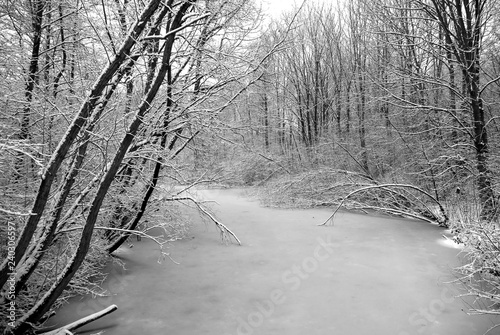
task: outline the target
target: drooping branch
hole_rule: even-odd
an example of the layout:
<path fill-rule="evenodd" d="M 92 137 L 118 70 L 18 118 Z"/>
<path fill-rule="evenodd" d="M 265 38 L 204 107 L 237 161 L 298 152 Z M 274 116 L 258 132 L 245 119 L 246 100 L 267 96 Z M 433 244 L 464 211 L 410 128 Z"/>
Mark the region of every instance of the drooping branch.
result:
<path fill-rule="evenodd" d="M 330 217 L 320 225 L 325 225 L 330 222 L 333 223 L 333 219 L 335 215 L 348 199 L 357 194 L 360 193 L 383 189 L 392 193 L 399 197 L 403 196 L 408 201 L 407 197 L 396 191 L 396 189 L 409 189 L 417 192 L 423 195 L 437 205 L 442 216 L 442 218 L 436 218 L 436 220 L 430 220 L 424 216 L 406 210 L 402 210 L 398 208 L 385 207 L 370 205 L 366 205 L 366 207 L 372 209 L 394 214 L 402 215 L 424 220 L 429 221 L 437 221 L 441 226 L 446 226 L 448 221 L 448 217 L 441 203 L 437 199 L 427 192 L 416 186 L 407 184 L 381 184 L 379 185 L 372 185 L 359 188 L 351 192 L 344 197 Z"/>
<path fill-rule="evenodd" d="M 241 242 L 235 234 L 225 225 L 218 220 L 197 200 L 190 196 L 183 196 L 181 197 L 174 197 L 162 199 L 168 201 L 179 201 L 188 200 L 193 203 L 194 203 L 197 208 L 213 222 L 214 222 L 216 226 L 219 230 L 221 235 L 222 242 L 231 242 L 231 237 L 236 241 L 238 245 L 241 245 Z"/>

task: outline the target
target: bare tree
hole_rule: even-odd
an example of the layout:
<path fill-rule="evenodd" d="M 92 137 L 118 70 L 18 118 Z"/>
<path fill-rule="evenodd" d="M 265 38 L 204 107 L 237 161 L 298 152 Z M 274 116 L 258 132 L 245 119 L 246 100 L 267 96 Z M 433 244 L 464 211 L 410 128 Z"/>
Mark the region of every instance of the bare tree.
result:
<path fill-rule="evenodd" d="M 481 216 L 486 220 L 490 220 L 497 215 L 496 210 L 497 202 L 491 179 L 491 172 L 488 166 L 489 154 L 489 146 L 483 101 L 481 94 L 482 90 L 481 83 L 481 58 L 483 38 L 489 18 L 488 7 L 488 1 L 438 1 L 432 0 L 430 4 L 424 4 L 424 9 L 429 16 L 438 22 L 446 41 L 445 46 L 447 52 L 453 55 L 461 70 L 466 89 L 467 99 L 466 103 L 470 111 L 472 122 L 471 126 L 472 130 L 471 139 L 476 152 L 476 167 L 479 173 L 477 181 L 479 196 L 483 209 Z"/>
<path fill-rule="evenodd" d="M 76 108 L 76 96 L 82 101 L 63 135 L 58 135 L 52 127 L 61 129 L 52 116 L 47 127 L 59 141 L 50 158 L 43 166 L 39 188 L 33 198 L 32 215 L 6 210 L 12 218 L 25 219 L 18 229 L 15 252 L 10 254 L 0 268 L 0 283 L 5 294 L 13 281 L 19 309 L 24 314 L 13 327 L 7 327 L 10 333 L 28 333 L 55 306 L 69 283 L 86 275 L 89 253 L 94 253 L 95 246 L 113 253 L 131 234 L 149 236 L 137 229 L 160 185 L 165 167 L 170 167 L 198 134 L 209 130 L 209 124 L 245 90 L 240 81 L 257 69 L 263 60 L 238 54 L 255 25 L 239 26 L 238 20 L 255 21 L 249 1 L 182 1 L 170 0 L 166 3 L 152 0 L 143 5 L 131 6 L 129 2 L 96 3 L 83 1 L 75 8 L 65 7 L 63 3 L 42 15 L 52 24 L 43 26 L 45 39 L 43 54 L 57 49 L 60 56 L 45 59 L 44 85 L 51 90 L 40 90 L 39 97 L 49 101 L 56 110 L 65 103 L 64 98 L 72 100 L 69 106 Z M 202 206 L 196 203 L 201 212 L 216 224 L 225 240 L 233 239 L 239 244 L 238 238 Z M 92 42 L 87 50 L 84 36 L 92 37 L 100 23 L 106 34 L 99 35 L 100 43 Z M 79 48 L 83 51 L 101 51 L 93 63 L 78 56 Z M 88 90 L 83 89 L 92 75 L 107 58 L 107 63 Z M 194 198 L 173 194 L 164 201 L 195 201 Z M 100 230 L 113 231 L 105 245 Z M 10 301 L 4 293 L 0 308 L 8 308 Z M 78 35 L 66 35 L 81 25 Z M 116 200 L 132 195 L 126 204 Z M 101 18 L 102 22 L 87 19 L 92 16 Z M 86 15 L 72 16 L 80 10 Z M 232 94 L 225 94 L 225 89 L 230 87 Z M 119 209 L 131 204 L 125 212 Z M 155 239 L 161 246 L 165 241 Z M 22 149 L 16 152 L 27 155 Z M 255 83 L 253 78 L 247 85 Z M 81 87 L 75 84 L 79 79 Z"/>

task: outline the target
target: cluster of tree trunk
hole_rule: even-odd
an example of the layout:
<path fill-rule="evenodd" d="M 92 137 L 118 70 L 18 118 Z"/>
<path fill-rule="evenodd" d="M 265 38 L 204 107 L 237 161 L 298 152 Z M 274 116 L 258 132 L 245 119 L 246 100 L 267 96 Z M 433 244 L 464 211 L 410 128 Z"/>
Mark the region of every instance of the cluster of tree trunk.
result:
<path fill-rule="evenodd" d="M 262 17 L 253 1 L 247 0 L 75 0 L 35 0 L 19 3 L 0 0 L 0 37 L 4 43 L 0 53 L 0 255 L 0 314 L 7 315 L 9 306 L 16 304 L 15 321 L 1 320 L 5 332 L 23 334 L 31 332 L 66 294 L 70 283 L 87 282 L 94 274 L 90 255 L 115 252 L 132 234 L 138 234 L 164 178 L 187 184 L 183 167 L 218 169 L 224 161 L 234 167 L 235 156 L 226 144 L 241 144 L 259 154 L 261 161 L 278 166 L 264 173 L 251 172 L 266 179 L 281 171 L 320 166 L 352 171 L 369 179 L 372 186 L 350 193 L 350 198 L 375 190 L 384 205 L 394 198 L 409 200 L 419 194 L 439 205 L 443 200 L 474 201 L 480 205 L 482 220 L 497 218 L 500 134 L 498 127 L 500 83 L 500 3 L 496 0 L 362 0 L 305 4 L 300 9 L 257 28 Z M 233 234 L 198 204 L 198 208 L 212 219 L 223 233 Z M 190 196 L 174 195 L 163 199 L 196 202 Z"/>
<path fill-rule="evenodd" d="M 69 283 L 87 282 L 94 275 L 89 264 L 89 254 L 100 252 L 112 253 L 138 231 L 155 193 L 170 170 L 177 173 L 175 159 L 181 155 L 199 133 L 206 130 L 207 121 L 223 111 L 244 88 L 240 81 L 258 66 L 241 46 L 258 21 L 257 11 L 248 0 L 151 0 L 144 2 L 131 0 L 97 1 L 34 0 L 17 4 L 0 0 L 1 34 L 6 46 L 1 52 L 0 71 L 2 76 L 0 117 L 3 131 L 0 140 L 2 200 L 0 204 L 1 218 L 0 314 L 9 316 L 8 307 L 15 305 L 15 317 L 0 324 L 6 333 L 21 334 L 31 333 L 66 293 Z M 220 92 L 229 86 L 234 94 L 221 99 Z M 231 233 L 226 227 L 212 218 L 223 233 Z M 173 197 L 167 200 L 186 200 Z"/>
<path fill-rule="evenodd" d="M 498 206 L 498 147 L 499 142 L 498 129 L 500 81 L 498 49 L 500 4 L 494 0 L 471 1 L 467 0 L 384 0 L 374 1 L 359 0 L 336 4 L 328 2 L 304 5 L 297 18 L 292 13 L 272 22 L 264 36 L 270 45 L 283 38 L 286 46 L 275 52 L 262 70 L 261 83 L 246 95 L 258 94 L 261 104 L 254 104 L 252 99 L 240 99 L 247 113 L 240 113 L 236 122 L 250 124 L 252 141 L 275 153 L 283 154 L 299 165 L 323 165 L 365 173 L 384 182 L 399 182 L 417 185 L 441 200 L 456 198 L 458 187 L 462 202 L 476 201 L 482 209 L 481 217 L 486 220 L 495 219 Z M 286 27 L 291 24 L 294 28 L 289 32 Z"/>

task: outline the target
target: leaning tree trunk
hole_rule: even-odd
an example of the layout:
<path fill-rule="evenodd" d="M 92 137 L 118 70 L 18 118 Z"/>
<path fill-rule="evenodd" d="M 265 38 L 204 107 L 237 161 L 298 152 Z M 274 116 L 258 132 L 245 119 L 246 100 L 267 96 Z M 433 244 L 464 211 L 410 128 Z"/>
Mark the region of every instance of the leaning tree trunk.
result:
<path fill-rule="evenodd" d="M 151 179 L 147 186 L 147 188 L 137 213 L 132 221 L 126 229 L 130 231 L 136 229 L 146 210 L 150 199 L 158 183 L 160 172 L 165 158 L 160 154 L 156 161 Z M 170 112 L 173 105 L 172 101 L 171 74 L 170 65 L 167 70 L 167 98 L 166 111 L 164 117 L 160 142 L 160 150 L 165 149 L 167 141 L 167 130 Z M 129 232 L 125 232 L 112 242 L 106 249 L 108 253 L 112 253 L 116 250 L 126 241 L 130 234 Z"/>
<path fill-rule="evenodd" d="M 63 178 L 63 182 L 56 194 L 54 205 L 50 212 L 50 217 L 48 218 L 44 227 L 35 237 L 36 244 L 32 245 L 25 253 L 25 258 L 22 258 L 17 268 L 20 268 L 16 274 L 16 295 L 24 288 L 26 283 L 51 245 L 56 233 L 64 207 L 78 175 L 83 164 L 84 160 L 93 130 L 105 109 L 109 100 L 123 77 L 136 62 L 139 57 L 132 57 L 128 63 L 118 74 L 112 83 L 106 94 L 98 105 L 99 107 L 90 121 L 85 133 L 80 140 L 81 144 L 78 149 L 68 171 Z"/>
<path fill-rule="evenodd" d="M 36 230 L 45 208 L 48 199 L 52 184 L 69 149 L 74 142 L 88 118 L 92 113 L 96 105 L 110 81 L 126 59 L 130 57 L 130 51 L 139 39 L 150 18 L 154 13 L 160 4 L 161 0 L 151 0 L 135 24 L 131 29 L 129 34 L 114 58 L 100 76 L 94 85 L 88 97 L 82 105 L 79 111 L 66 132 L 41 175 L 41 181 L 31 211 L 32 215 L 30 215 L 16 243 L 14 261 L 17 265 L 28 247 Z M 8 278 L 8 274 L 10 271 L 8 267 L 8 259 L 5 259 L 0 268 L 0 287 L 4 286 Z"/>
<path fill-rule="evenodd" d="M 143 101 L 139 106 L 137 112 L 120 144 L 112 162 L 108 166 L 107 170 L 98 188 L 88 212 L 87 218 L 85 223 L 77 249 L 62 272 L 50 288 L 31 309 L 22 318 L 18 320 L 17 326 L 13 331 L 14 334 L 24 334 L 32 329 L 34 323 L 38 322 L 43 315 L 47 312 L 69 283 L 83 262 L 89 249 L 98 215 L 105 197 L 128 150 L 143 121 L 144 116 L 148 113 L 155 98 L 163 82 L 170 64 L 169 63 L 176 31 L 180 30 L 183 17 L 186 12 L 194 3 L 194 0 L 190 2 L 184 2 L 180 7 L 170 27 L 173 32 L 167 39 L 163 52 L 162 59 L 162 64 L 151 88 Z M 155 12 L 161 1 L 152 0 L 147 8 L 154 8 L 151 14 Z"/>
<path fill-rule="evenodd" d="M 133 220 L 123 229 L 128 231 L 121 234 L 106 247 L 106 251 L 111 254 L 119 248 L 127 239 L 130 235 L 130 232 L 136 229 L 146 210 L 152 195 L 158 183 L 160 174 L 165 158 L 159 155 L 156 160 L 151 179 L 147 186 L 138 210 Z M 167 130 L 169 123 L 170 114 L 174 105 L 172 93 L 172 86 L 175 80 L 172 77 L 171 67 L 167 68 L 167 92 L 166 111 L 163 117 L 163 123 L 160 141 L 160 150 L 167 148 L 169 152 L 173 149 L 176 142 L 179 138 L 184 128 L 178 129 L 167 147 Z M 201 81 L 202 77 L 200 74 L 202 50 L 208 39 L 209 32 L 206 25 L 203 30 L 196 47 L 198 56 L 194 63 L 195 73 L 194 92 L 193 98 L 194 100 L 201 90 Z M 149 65 L 149 73 L 154 73 L 156 66 L 157 60 L 154 56 Z M 171 48 L 175 37 L 173 35 L 167 42 L 167 48 Z M 172 31 L 179 28 L 172 25 Z M 179 154 L 178 150 L 173 156 Z M 189 141 L 193 139 L 193 135 Z"/>

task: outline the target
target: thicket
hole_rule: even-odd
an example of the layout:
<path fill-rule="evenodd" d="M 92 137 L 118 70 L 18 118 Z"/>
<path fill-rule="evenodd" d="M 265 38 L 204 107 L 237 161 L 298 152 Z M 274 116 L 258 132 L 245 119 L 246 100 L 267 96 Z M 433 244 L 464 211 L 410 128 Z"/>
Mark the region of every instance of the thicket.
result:
<path fill-rule="evenodd" d="M 368 211 L 377 211 L 425 220 L 451 229 L 457 241 L 464 244 L 464 266 L 457 270 L 458 281 L 473 295 L 488 300 L 491 307 L 480 312 L 499 314 L 500 266 L 498 236 L 500 164 L 499 100 L 500 86 L 500 4 L 496 1 L 379 0 L 371 1 L 358 0 L 339 4 L 324 2 L 306 3 L 296 18 L 293 11 L 271 22 L 262 39 L 271 45 L 283 39 L 282 46 L 263 64 L 258 81 L 239 97 L 237 106 L 220 116 L 218 131 L 205 140 L 239 144 L 223 151 L 219 168 L 228 168 L 225 178 L 229 182 L 260 186 L 263 203 L 280 206 L 329 206 Z M 221 145 L 215 145 L 211 153 L 219 152 Z M 292 30 L 284 29 L 292 23 Z"/>
<path fill-rule="evenodd" d="M 102 268 L 115 250 L 135 236 L 151 238 L 158 244 L 160 256 L 169 242 L 182 236 L 186 225 L 175 212 L 175 204 L 191 204 L 218 227 L 224 240 L 240 241 L 196 199 L 182 191 L 209 179 L 211 175 L 187 173 L 190 162 L 179 159 L 200 133 L 210 132 L 213 122 L 252 81 L 252 74 L 266 56 L 256 44 L 252 51 L 247 46 L 260 19 L 258 10 L 251 1 L 152 0 L 148 1 L 36 0 L 23 2 L 0 1 L 0 37 L 4 42 L 0 51 L 0 211 L 0 316 L 0 330 L 6 333 L 25 334 L 41 331 L 40 326 L 62 302 L 76 294 L 103 294 L 98 285 L 104 275 Z M 163 230 L 163 236 L 157 237 L 149 231 L 155 227 Z"/>
<path fill-rule="evenodd" d="M 93 1 L 35 0 L 24 6 L 0 0 L 0 36 L 4 42 L 0 52 L 0 212 L 0 254 L 4 260 L 0 268 L 0 314 L 7 315 L 9 287 L 15 287 L 17 310 L 15 325 L 1 324 L 8 331 L 21 334 L 34 331 L 66 297 L 79 293 L 100 291 L 89 278 L 98 278 L 106 257 L 133 235 L 147 236 L 151 226 L 162 226 L 166 233 L 159 246 L 182 235 L 185 224 L 168 204 L 189 203 L 216 224 L 226 240 L 239 240 L 202 205 L 175 185 L 188 188 L 205 183 L 263 186 L 264 202 L 281 206 L 334 206 L 408 216 L 451 227 L 458 241 L 464 243 L 467 263 L 456 271 L 469 293 L 491 301 L 490 307 L 479 312 L 499 313 L 498 202 L 500 174 L 500 104 L 500 5 L 497 0 L 367 0 L 309 3 L 256 29 L 262 17 L 252 0 Z M 15 253 L 8 253 L 9 226 L 15 233 Z"/>

